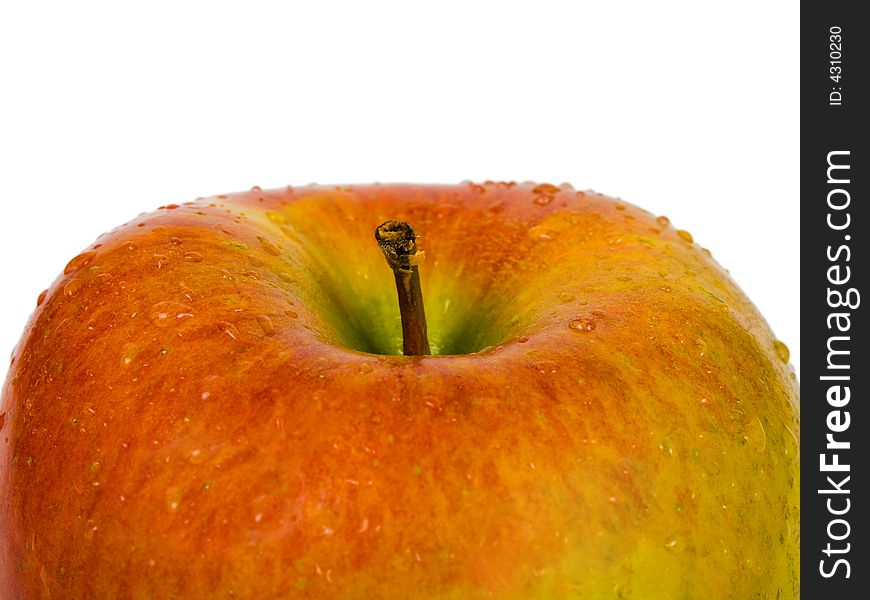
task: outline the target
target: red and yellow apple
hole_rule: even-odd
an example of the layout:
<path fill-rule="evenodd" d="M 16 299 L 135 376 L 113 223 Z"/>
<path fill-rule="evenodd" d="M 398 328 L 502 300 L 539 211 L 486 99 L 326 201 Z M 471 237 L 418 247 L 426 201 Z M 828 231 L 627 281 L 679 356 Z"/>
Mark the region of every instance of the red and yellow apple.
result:
<path fill-rule="evenodd" d="M 750 301 L 705 250 L 663 218 L 596 193 L 561 186 L 486 182 L 454 186 L 376 185 L 259 190 L 162 207 L 106 234 L 74 259 L 40 299 L 12 361 L 0 409 L 0 598 L 425 598 L 430 599 L 795 598 L 799 590 L 799 392 L 784 349 Z M 418 232 L 425 259 L 419 267 L 432 356 L 404 356 L 396 287 L 372 232 L 387 219 L 405 219 Z"/>

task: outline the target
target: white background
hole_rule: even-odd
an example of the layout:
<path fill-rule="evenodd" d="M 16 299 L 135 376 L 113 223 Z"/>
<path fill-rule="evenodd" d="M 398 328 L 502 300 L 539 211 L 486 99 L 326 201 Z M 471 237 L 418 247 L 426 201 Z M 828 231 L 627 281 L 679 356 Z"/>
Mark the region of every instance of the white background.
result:
<path fill-rule="evenodd" d="M 752 298 L 799 365 L 799 6 L 787 1 L 711 3 L 689 2 L 438 2 L 232 2 L 6 2 L 0 10 L 0 352 L 9 356 L 38 296 L 75 254 L 105 231 L 159 205 L 229 191 L 307 183 L 424 182 L 495 179 L 571 182 L 579 189 L 593 188 L 665 215 L 707 247 Z"/>

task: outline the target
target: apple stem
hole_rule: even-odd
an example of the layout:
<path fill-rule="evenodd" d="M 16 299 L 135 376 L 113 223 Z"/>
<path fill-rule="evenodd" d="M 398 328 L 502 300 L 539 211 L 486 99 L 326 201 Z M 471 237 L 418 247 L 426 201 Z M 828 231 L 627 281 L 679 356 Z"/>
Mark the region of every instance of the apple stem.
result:
<path fill-rule="evenodd" d="M 394 273 L 402 324 L 403 342 L 403 354 L 407 356 L 431 354 L 427 335 L 427 328 L 418 265 L 423 253 L 417 256 L 416 236 L 410 225 L 406 221 L 388 220 L 375 229 L 375 237 L 390 267 Z"/>

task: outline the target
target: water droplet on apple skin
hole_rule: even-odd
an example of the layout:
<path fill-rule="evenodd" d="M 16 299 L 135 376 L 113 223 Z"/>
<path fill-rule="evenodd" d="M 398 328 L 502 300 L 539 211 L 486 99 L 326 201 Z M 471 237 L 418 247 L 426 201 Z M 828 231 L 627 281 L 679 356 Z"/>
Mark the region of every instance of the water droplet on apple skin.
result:
<path fill-rule="evenodd" d="M 183 259 L 188 262 L 197 263 L 203 261 L 203 257 L 200 253 L 189 251 L 191 252 L 187 252 L 183 255 Z"/>
<path fill-rule="evenodd" d="M 94 250 L 80 254 L 68 262 L 64 270 L 64 274 L 68 274 L 73 272 L 82 270 L 86 267 L 93 261 L 97 254 Z"/>
<path fill-rule="evenodd" d="M 41 306 L 45 299 L 48 291 L 47 289 L 41 292 L 38 296 L 36 304 L 37 307 Z"/>
<path fill-rule="evenodd" d="M 237 327 L 231 323 L 226 321 L 219 321 L 216 325 L 221 334 L 226 336 L 232 340 L 237 341 L 241 339 L 240 333 Z"/>
<path fill-rule="evenodd" d="M 664 216 L 659 216 L 656 220 L 656 221 L 659 225 L 663 227 L 667 227 L 670 223 L 670 221 L 668 217 Z"/>
<path fill-rule="evenodd" d="M 138 348 L 136 344 L 132 342 L 128 342 L 122 346 L 121 352 L 120 363 L 121 367 L 129 367 L 132 363 L 135 357 L 138 352 Z"/>
<path fill-rule="evenodd" d="M 286 224 L 287 220 L 283 214 L 273 211 L 267 211 L 266 214 L 267 218 L 272 222 L 278 225 Z"/>
<path fill-rule="evenodd" d="M 151 309 L 149 315 L 152 323 L 156 326 L 162 328 L 176 325 L 189 318 L 194 316 L 192 309 L 190 307 L 180 303 L 171 301 L 166 301 L 155 304 Z"/>
<path fill-rule="evenodd" d="M 79 278 L 73 278 L 64 285 L 63 292 L 64 296 L 69 297 L 73 295 L 78 292 L 81 288 L 83 284 L 82 280 Z"/>
<path fill-rule="evenodd" d="M 568 322 L 569 329 L 579 332 L 590 332 L 596 329 L 596 324 L 594 319 L 590 317 L 575 317 Z"/>
<path fill-rule="evenodd" d="M 677 230 L 676 232 L 679 237 L 683 240 L 689 243 L 693 243 L 694 241 L 693 237 L 688 231 L 684 230 Z"/>
<path fill-rule="evenodd" d="M 559 187 L 548 183 L 541 183 L 532 188 L 532 194 L 543 195 L 548 195 L 552 196 L 556 194 L 561 191 Z"/>
<path fill-rule="evenodd" d="M 262 314 L 256 317 L 257 322 L 264 334 L 264 335 L 269 336 L 273 335 L 275 332 L 275 327 L 271 319 L 268 315 Z"/>
<path fill-rule="evenodd" d="M 281 252 L 280 248 L 276 244 L 270 240 L 266 238 L 262 237 L 258 237 L 259 242 L 265 251 L 269 254 L 273 256 L 279 256 Z"/>
<path fill-rule="evenodd" d="M 773 344 L 775 352 L 780 360 L 784 363 L 788 363 L 790 359 L 790 351 L 786 344 L 779 340 L 774 340 Z"/>
<path fill-rule="evenodd" d="M 557 235 L 557 233 L 548 227 L 541 225 L 537 225 L 529 228 L 528 234 L 531 239 L 535 241 L 552 241 Z"/>

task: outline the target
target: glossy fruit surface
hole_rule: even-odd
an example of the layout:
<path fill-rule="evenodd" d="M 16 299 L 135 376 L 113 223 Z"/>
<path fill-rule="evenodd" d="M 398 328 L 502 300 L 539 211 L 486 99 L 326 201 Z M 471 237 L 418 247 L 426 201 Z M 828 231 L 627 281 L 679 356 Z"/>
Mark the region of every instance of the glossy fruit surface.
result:
<path fill-rule="evenodd" d="M 745 598 L 796 598 L 799 585 L 799 400 L 785 347 L 774 338 L 758 311 L 710 255 L 662 218 L 602 195 L 561 186 L 488 182 L 454 186 L 386 185 L 259 190 L 168 206 L 107 233 L 70 263 L 41 300 L 13 357 L 0 408 L 0 597 L 71 598 Z M 420 270 L 433 357 L 400 357 L 402 339 L 394 283 L 372 234 L 388 218 L 412 222 L 426 255 Z"/>

